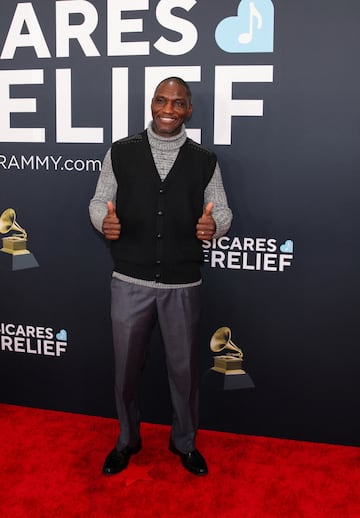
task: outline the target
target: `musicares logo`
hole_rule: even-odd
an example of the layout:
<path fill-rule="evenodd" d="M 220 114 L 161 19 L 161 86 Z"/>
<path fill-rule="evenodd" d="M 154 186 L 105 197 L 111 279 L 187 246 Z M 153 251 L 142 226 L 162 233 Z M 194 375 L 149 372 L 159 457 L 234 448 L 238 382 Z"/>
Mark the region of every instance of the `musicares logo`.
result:
<path fill-rule="evenodd" d="M 109 134 L 112 141 L 128 136 L 132 107 L 143 103 L 144 128 L 151 119 L 150 102 L 155 87 L 165 77 L 178 74 L 190 83 L 201 83 L 203 66 L 212 76 L 210 92 L 207 85 L 205 89 L 213 98 L 207 108 L 213 110 L 213 145 L 231 145 L 233 121 L 235 117 L 264 117 L 264 94 L 268 89 L 266 83 L 273 83 L 273 65 L 239 64 L 237 59 L 231 60 L 222 53 L 252 53 L 272 53 L 274 46 L 274 6 L 271 0 L 240 0 L 230 12 L 224 1 L 224 19 L 212 21 L 208 14 L 210 2 L 191 0 L 157 0 L 156 10 L 151 2 L 76 0 L 68 1 L 56 0 L 52 2 L 7 2 L 14 5 L 11 13 L 2 13 L 0 60 L 6 61 L 6 70 L 0 70 L 0 103 L 1 107 L 0 142 L 72 143 L 104 144 Z M 101 73 L 100 90 L 91 93 L 95 102 L 101 102 L 102 89 L 106 87 L 106 107 L 110 116 L 99 126 L 97 117 L 86 117 L 87 126 L 72 125 L 74 120 L 81 119 L 89 104 L 88 98 L 79 103 L 78 88 L 86 88 L 86 84 L 82 85 L 84 60 L 90 60 L 95 68 L 88 72 L 95 76 Z M 233 83 L 265 83 L 259 98 L 233 98 Z M 196 65 L 193 59 L 184 58 L 187 65 L 179 65 L 176 58 L 197 53 L 204 41 L 205 63 Z M 16 125 L 14 113 L 33 114 L 29 120 L 37 119 L 35 127 Z M 201 143 L 203 129 L 188 127 L 188 136 Z M 45 105 L 54 116 L 50 119 L 42 115 L 40 107 Z M 13 159 L 0 154 L 0 160 L 7 168 Z M 35 56 L 37 60 L 34 68 L 28 68 L 28 56 Z M 200 33 L 211 25 L 210 42 Z M 215 44 L 222 50 L 215 63 L 217 53 L 209 52 Z M 54 165 L 44 157 L 37 158 L 46 163 L 42 170 Z M 144 91 L 144 99 L 139 99 L 139 88 Z M 140 77 L 144 80 L 143 89 L 138 83 Z M 56 100 L 54 106 L 48 105 L 49 99 Z M 99 104 L 97 111 L 103 112 L 105 107 Z M 106 58 L 97 72 L 102 56 Z M 22 85 L 17 95 L 11 93 L 18 90 L 18 85 Z M 211 130 L 206 122 L 206 132 Z M 137 83 L 134 88 L 133 77 Z"/>
<path fill-rule="evenodd" d="M 208 264 L 211 268 L 217 268 L 237 270 L 280 272 L 284 272 L 286 268 L 291 267 L 294 256 L 294 243 L 292 239 L 287 239 L 278 246 L 276 239 L 241 237 L 232 238 L 225 236 L 217 239 L 203 241 L 204 262 Z"/>
<path fill-rule="evenodd" d="M 40 326 L 25 325 L 10 323 L 0 323 L 0 350 L 4 352 L 31 354 L 41 356 L 59 357 L 67 351 L 67 332 L 64 328 L 57 332 L 53 328 Z"/>

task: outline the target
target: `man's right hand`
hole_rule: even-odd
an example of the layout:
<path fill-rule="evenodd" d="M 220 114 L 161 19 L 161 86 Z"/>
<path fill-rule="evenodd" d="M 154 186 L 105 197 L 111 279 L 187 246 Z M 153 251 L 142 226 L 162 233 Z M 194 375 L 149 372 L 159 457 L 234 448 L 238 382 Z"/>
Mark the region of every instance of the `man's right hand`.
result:
<path fill-rule="evenodd" d="M 120 235 L 121 226 L 118 218 L 116 214 L 114 205 L 110 200 L 107 203 L 108 208 L 108 212 L 103 221 L 102 228 L 103 233 L 106 239 L 111 240 L 117 240 Z"/>

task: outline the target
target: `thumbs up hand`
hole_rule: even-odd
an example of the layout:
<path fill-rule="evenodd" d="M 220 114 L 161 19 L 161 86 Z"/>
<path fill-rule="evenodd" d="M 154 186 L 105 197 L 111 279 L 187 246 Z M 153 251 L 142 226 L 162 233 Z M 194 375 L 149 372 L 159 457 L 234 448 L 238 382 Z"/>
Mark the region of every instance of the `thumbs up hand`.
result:
<path fill-rule="evenodd" d="M 214 234 L 216 229 L 216 225 L 214 220 L 212 216 L 212 212 L 214 204 L 210 201 L 206 206 L 203 213 L 196 226 L 196 237 L 200 240 L 208 240 L 212 238 Z"/>
<path fill-rule="evenodd" d="M 119 220 L 115 211 L 115 207 L 111 201 L 108 201 L 107 204 L 108 208 L 108 212 L 103 221 L 102 228 L 103 233 L 106 239 L 111 240 L 117 240 L 120 235 L 121 226 Z"/>

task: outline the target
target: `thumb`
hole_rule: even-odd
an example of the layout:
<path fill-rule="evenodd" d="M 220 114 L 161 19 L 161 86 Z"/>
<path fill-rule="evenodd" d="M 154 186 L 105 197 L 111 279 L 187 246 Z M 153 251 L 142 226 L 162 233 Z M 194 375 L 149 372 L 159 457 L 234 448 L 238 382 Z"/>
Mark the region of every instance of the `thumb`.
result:
<path fill-rule="evenodd" d="M 204 211 L 204 215 L 209 216 L 213 215 L 211 214 L 214 206 L 213 202 L 209 202 L 206 206 Z"/>
<path fill-rule="evenodd" d="M 115 215 L 115 209 L 114 204 L 110 201 L 107 202 L 108 211 L 108 215 Z"/>

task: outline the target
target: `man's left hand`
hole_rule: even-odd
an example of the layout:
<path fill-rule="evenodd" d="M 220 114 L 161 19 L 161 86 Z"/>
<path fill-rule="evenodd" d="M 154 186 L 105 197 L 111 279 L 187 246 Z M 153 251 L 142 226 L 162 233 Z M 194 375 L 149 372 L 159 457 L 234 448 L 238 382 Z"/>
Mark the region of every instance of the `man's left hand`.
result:
<path fill-rule="evenodd" d="M 212 216 L 212 212 L 214 204 L 210 201 L 206 206 L 203 213 L 196 226 L 196 237 L 200 240 L 208 240 L 212 238 L 215 233 L 216 227 L 215 221 Z"/>

